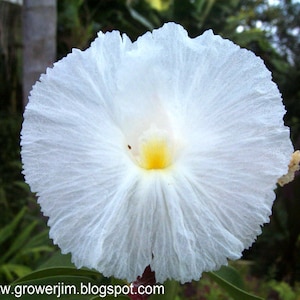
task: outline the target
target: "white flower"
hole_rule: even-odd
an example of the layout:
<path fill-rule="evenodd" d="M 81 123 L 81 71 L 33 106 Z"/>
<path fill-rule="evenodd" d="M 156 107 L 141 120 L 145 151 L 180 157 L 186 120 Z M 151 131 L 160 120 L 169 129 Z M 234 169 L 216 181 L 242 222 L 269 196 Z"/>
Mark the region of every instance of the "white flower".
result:
<path fill-rule="evenodd" d="M 93 268 L 104 274 L 133 281 L 149 264 L 155 272 L 157 281 L 162 282 L 169 277 L 184 282 L 199 278 L 202 272 L 217 269 L 229 259 L 239 259 L 244 248 L 249 247 L 261 231 L 261 225 L 269 220 L 277 179 L 285 173 L 293 150 L 289 137 L 289 129 L 284 126 L 282 118 L 285 113 L 280 94 L 262 60 L 250 52 L 208 31 L 192 40 L 181 26 L 170 23 L 151 33 L 147 33 L 132 43 L 126 35 L 120 36 L 119 32 L 100 33 L 89 49 L 84 51 L 76 50 L 47 70 L 33 88 L 24 116 L 22 135 L 22 156 L 25 178 L 37 196 L 43 212 L 49 218 L 50 236 L 65 254 L 71 251 L 73 261 L 77 267 Z"/>

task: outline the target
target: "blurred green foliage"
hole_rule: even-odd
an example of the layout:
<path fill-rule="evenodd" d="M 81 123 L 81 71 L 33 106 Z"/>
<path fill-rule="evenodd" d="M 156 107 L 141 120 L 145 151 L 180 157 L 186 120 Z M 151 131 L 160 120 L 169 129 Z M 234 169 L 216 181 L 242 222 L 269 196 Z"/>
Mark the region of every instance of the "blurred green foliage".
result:
<path fill-rule="evenodd" d="M 27 184 L 25 184 L 23 176 L 21 174 L 22 165 L 20 160 L 19 137 L 22 119 L 20 115 L 7 113 L 0 113 L 0 144 L 1 144 L 0 161 L 0 226 L 2 226 L 11 220 L 23 206 L 27 204 L 30 196 L 29 192 L 29 188 Z"/>
<path fill-rule="evenodd" d="M 26 215 L 27 209 L 25 206 L 11 221 L 0 229 L 0 249 L 1 253 L 0 260 L 0 283 L 9 283 L 17 278 L 22 277 L 31 272 L 47 257 L 45 253 L 53 252 L 54 248 L 48 238 L 48 229 L 42 229 L 41 220 L 37 219 L 32 220 Z"/>
<path fill-rule="evenodd" d="M 103 1 L 93 0 L 58 0 L 58 22 L 57 26 L 58 40 L 58 59 L 64 56 L 74 47 L 82 49 L 86 48 L 100 30 L 104 32 L 116 29 L 125 32 L 133 41 L 145 32 L 161 26 L 164 22 L 173 21 L 181 24 L 188 30 L 190 37 L 195 37 L 207 29 L 213 29 L 214 32 L 232 40 L 241 46 L 252 50 L 265 61 L 281 91 L 287 111 L 285 122 L 291 129 L 291 137 L 296 149 L 300 149 L 300 17 L 300 2 L 288 0 L 279 0 L 279 5 L 273 6 L 266 0 L 166 0 L 107 0 Z M 1 99 L 0 124 L 0 140 L 1 144 L 0 163 L 0 223 L 1 227 L 12 222 L 20 209 L 33 198 L 23 180 L 21 173 L 19 138 L 22 111 L 20 64 L 20 29 L 14 29 L 11 35 L 5 35 L 10 38 L 9 47 L 15 51 L 8 51 L 0 42 L 0 95 Z M 254 261 L 253 268 L 257 275 L 286 281 L 293 285 L 300 280 L 300 216 L 300 180 L 298 176 L 296 180 L 283 188 L 277 188 L 277 199 L 274 206 L 270 224 L 265 226 L 262 234 L 252 248 L 245 252 L 245 258 Z"/>
<path fill-rule="evenodd" d="M 272 289 L 277 292 L 281 300 L 295 300 L 297 299 L 297 295 L 296 294 L 288 284 L 284 282 L 281 282 L 279 283 L 275 281 L 271 281 L 269 284 Z"/>

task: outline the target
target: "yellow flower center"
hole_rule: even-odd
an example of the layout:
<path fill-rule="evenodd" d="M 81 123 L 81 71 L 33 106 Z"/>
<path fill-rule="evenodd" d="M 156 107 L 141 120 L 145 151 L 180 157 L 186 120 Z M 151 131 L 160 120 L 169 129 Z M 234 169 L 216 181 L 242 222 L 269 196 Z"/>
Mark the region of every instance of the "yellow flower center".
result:
<path fill-rule="evenodd" d="M 127 147 L 131 157 L 133 161 L 137 163 L 141 168 L 148 170 L 155 170 L 164 169 L 168 167 L 172 164 L 173 160 L 173 144 L 170 138 L 170 133 L 164 130 L 158 129 L 155 125 L 151 125 L 149 129 L 145 130 L 137 139 L 137 143 L 128 144 Z"/>
<path fill-rule="evenodd" d="M 170 148 L 167 142 L 163 137 L 158 136 L 154 136 L 147 140 L 142 142 L 139 150 L 140 152 L 139 163 L 141 167 L 148 170 L 155 169 L 163 169 L 167 167 L 171 164 L 171 153 Z"/>

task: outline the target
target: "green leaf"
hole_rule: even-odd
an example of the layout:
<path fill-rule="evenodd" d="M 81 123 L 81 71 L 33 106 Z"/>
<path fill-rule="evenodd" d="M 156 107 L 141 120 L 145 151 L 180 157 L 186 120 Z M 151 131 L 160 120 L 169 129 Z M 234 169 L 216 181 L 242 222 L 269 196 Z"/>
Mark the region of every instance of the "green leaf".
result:
<path fill-rule="evenodd" d="M 0 244 L 1 244 L 7 240 L 7 239 L 13 235 L 15 229 L 24 215 L 27 209 L 24 207 L 12 221 L 0 230 Z"/>
<path fill-rule="evenodd" d="M 69 254 L 62 254 L 60 250 L 59 250 L 53 254 L 48 260 L 41 265 L 40 265 L 38 269 L 42 269 L 54 267 L 64 267 L 75 268 L 74 264 L 71 261 L 71 255 Z"/>
<path fill-rule="evenodd" d="M 17 180 L 19 181 L 14 181 L 13 184 L 18 187 L 27 192 L 30 192 L 30 189 L 28 184 L 22 181 L 21 181 Z"/>
<path fill-rule="evenodd" d="M 137 20 L 139 22 L 148 29 L 151 30 L 154 28 L 154 25 L 143 16 L 136 11 L 136 10 L 131 7 L 128 7 L 128 10 L 133 19 Z"/>
<path fill-rule="evenodd" d="M 214 272 L 210 272 L 206 273 L 210 278 L 218 284 L 232 297 L 236 300 L 262 300 L 264 299 L 257 296 L 252 295 L 237 286 L 234 285 L 237 279 L 235 275 L 234 277 L 231 269 L 230 271 L 230 268 L 223 268 L 223 270 L 222 271 Z"/>
<path fill-rule="evenodd" d="M 8 264 L 2 264 L 0 267 L 0 274 L 4 274 L 6 278 L 10 281 L 13 281 L 15 277 L 14 275 L 16 275 L 19 277 L 24 276 L 31 272 L 32 270 L 28 267 L 23 265 L 7 263 Z"/>
<path fill-rule="evenodd" d="M 84 277 L 90 277 L 101 278 L 102 276 L 99 272 L 83 269 L 79 269 L 64 267 L 55 267 L 53 268 L 48 268 L 35 271 L 23 277 L 16 280 L 13 284 L 13 285 L 23 283 L 25 283 L 39 279 L 52 277 L 59 276 L 63 276 Z"/>
<path fill-rule="evenodd" d="M 14 254 L 14 253 L 19 251 L 23 247 L 26 242 L 30 237 L 37 224 L 37 221 L 35 221 L 30 224 L 22 230 L 18 236 L 16 237 L 15 238 L 13 243 L 3 256 L 2 254 L 1 260 L 2 262 L 7 260 L 7 258 Z"/>
<path fill-rule="evenodd" d="M 33 254 L 39 254 L 41 252 L 52 252 L 53 250 L 54 249 L 50 246 L 46 246 L 46 245 L 44 246 L 38 246 L 30 248 L 29 247 L 23 248 L 21 252 L 20 250 L 20 255 L 24 255 Z"/>
<path fill-rule="evenodd" d="M 220 277 L 224 279 L 233 285 L 243 290 L 244 290 L 245 286 L 242 277 L 236 269 L 230 266 L 222 266 L 219 270 L 214 272 L 216 274 Z"/>
<path fill-rule="evenodd" d="M 47 244 L 47 243 L 49 240 L 49 230 L 47 229 L 43 231 L 34 235 L 26 244 L 26 248 L 34 248 L 34 247 Z"/>
<path fill-rule="evenodd" d="M 36 234 L 26 242 L 24 241 L 25 244 L 20 247 L 16 253 L 14 257 L 14 261 L 20 259 L 25 256 L 32 255 L 37 258 L 40 257 L 42 252 L 53 252 L 55 248 L 51 245 L 47 245 L 49 244 L 48 230 L 44 230 L 43 232 Z"/>
<path fill-rule="evenodd" d="M 202 23 L 204 23 L 208 16 L 215 3 L 215 0 L 209 0 L 207 1 L 200 1 L 200 4 L 198 0 L 198 2 L 197 13 L 200 14 L 202 21 Z M 203 6 L 204 2 L 206 4 L 205 9 Z"/>

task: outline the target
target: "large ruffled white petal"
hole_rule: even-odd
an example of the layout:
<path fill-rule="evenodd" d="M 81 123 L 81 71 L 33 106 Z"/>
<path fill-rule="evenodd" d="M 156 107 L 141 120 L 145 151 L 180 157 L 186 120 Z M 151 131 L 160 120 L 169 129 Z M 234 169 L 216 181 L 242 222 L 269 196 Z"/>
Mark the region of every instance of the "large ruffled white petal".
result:
<path fill-rule="evenodd" d="M 229 259 L 239 259 L 243 250 L 251 245 L 270 215 L 276 181 L 286 171 L 293 148 L 289 139 L 289 130 L 284 125 L 282 119 L 285 112 L 279 92 L 263 62 L 252 53 L 208 31 L 192 40 L 181 26 L 169 23 L 131 43 L 125 35 L 121 38 L 118 32 L 101 34 L 85 52 L 75 50 L 49 70 L 34 87 L 25 113 L 22 134 L 22 156 L 25 178 L 37 195 L 44 214 L 49 217 L 50 235 L 64 253 L 71 252 L 75 265 L 97 269 L 107 276 L 111 275 L 131 281 L 142 274 L 148 264 L 155 271 L 157 280 L 161 282 L 170 277 L 184 282 L 199 278 L 202 272 L 217 269 Z M 174 151 L 173 164 L 168 168 L 161 170 L 145 170 L 135 162 L 140 138 L 153 125 L 167 133 Z"/>

